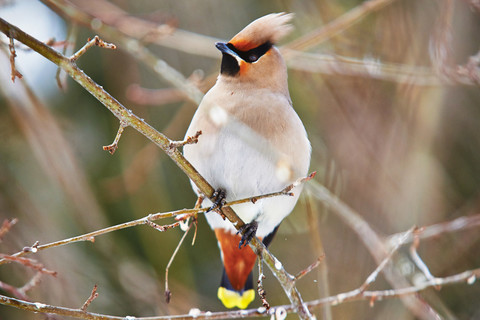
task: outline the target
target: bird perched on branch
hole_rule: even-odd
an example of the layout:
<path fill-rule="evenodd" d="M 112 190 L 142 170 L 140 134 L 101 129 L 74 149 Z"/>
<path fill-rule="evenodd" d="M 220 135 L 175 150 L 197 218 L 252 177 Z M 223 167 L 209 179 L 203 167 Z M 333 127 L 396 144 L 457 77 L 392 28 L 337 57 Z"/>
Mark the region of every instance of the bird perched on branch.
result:
<path fill-rule="evenodd" d="M 186 136 L 194 136 L 197 131 L 203 131 L 196 144 L 184 145 L 184 155 L 198 171 L 217 191 L 214 199 L 206 199 L 204 205 L 213 207 L 226 201 L 241 199 L 279 191 L 299 178 L 306 176 L 310 160 L 311 149 L 304 126 L 293 108 L 288 89 L 286 65 L 275 43 L 290 32 L 292 28 L 288 23 L 292 18 L 293 14 L 277 13 L 264 16 L 252 22 L 236 35 L 227 43 L 215 43 L 222 54 L 221 70 L 216 83 L 206 94 L 198 108 L 187 131 Z M 247 244 L 255 234 L 266 246 L 270 243 L 281 221 L 291 212 L 297 201 L 302 188 L 300 184 L 292 190 L 295 195 L 266 198 L 253 202 L 231 206 L 245 224 L 241 237 L 233 225 L 213 211 L 204 214 L 217 238 L 224 266 L 224 272 L 218 292 L 218 297 L 226 307 L 246 308 L 254 298 L 252 275 L 256 255 Z M 194 191 L 200 195 L 193 182 Z"/>

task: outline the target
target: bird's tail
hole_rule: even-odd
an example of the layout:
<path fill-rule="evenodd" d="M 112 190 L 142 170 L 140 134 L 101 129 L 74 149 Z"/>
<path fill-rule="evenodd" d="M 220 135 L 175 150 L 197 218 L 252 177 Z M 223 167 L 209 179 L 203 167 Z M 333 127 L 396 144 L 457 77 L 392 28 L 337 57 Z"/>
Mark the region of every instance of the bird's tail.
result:
<path fill-rule="evenodd" d="M 237 307 L 241 309 L 245 309 L 255 298 L 255 293 L 253 287 L 253 280 L 252 271 L 248 276 L 244 288 L 240 290 L 235 290 L 232 285 L 227 275 L 225 268 L 224 267 L 221 283 L 217 293 L 218 297 L 225 306 L 225 307 L 230 308 Z"/>
<path fill-rule="evenodd" d="M 229 231 L 222 229 L 215 229 L 215 233 L 220 245 L 224 267 L 221 284 L 218 290 L 217 295 L 226 308 L 230 308 L 237 307 L 244 310 L 255 298 L 255 292 L 253 288 L 253 278 L 252 271 L 256 259 L 256 255 L 249 246 L 239 249 L 238 244 L 241 238 L 238 234 L 233 234 Z M 262 239 L 263 243 L 268 246 L 272 240 L 278 228 L 278 226 L 268 235 Z"/>

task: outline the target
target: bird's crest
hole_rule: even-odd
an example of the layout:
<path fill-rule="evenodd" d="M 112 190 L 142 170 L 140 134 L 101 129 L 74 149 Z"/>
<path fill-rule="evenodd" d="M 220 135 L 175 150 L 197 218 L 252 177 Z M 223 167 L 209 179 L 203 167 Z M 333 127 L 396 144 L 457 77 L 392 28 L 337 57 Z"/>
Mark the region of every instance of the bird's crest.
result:
<path fill-rule="evenodd" d="M 229 41 L 237 49 L 243 51 L 247 51 L 253 48 L 255 48 L 265 43 L 275 44 L 283 37 L 292 31 L 293 27 L 289 23 L 294 15 L 291 13 L 272 13 L 254 20 Z"/>

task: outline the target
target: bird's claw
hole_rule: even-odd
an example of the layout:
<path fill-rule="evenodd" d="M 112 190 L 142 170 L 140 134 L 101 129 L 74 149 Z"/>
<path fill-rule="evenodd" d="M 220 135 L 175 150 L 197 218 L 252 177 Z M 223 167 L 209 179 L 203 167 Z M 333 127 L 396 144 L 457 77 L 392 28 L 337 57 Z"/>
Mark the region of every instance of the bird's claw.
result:
<path fill-rule="evenodd" d="M 243 248 L 241 247 L 243 246 L 247 246 L 256 234 L 257 228 L 258 228 L 258 224 L 255 220 L 251 222 L 240 227 L 237 233 L 241 233 L 242 237 L 239 244 L 239 249 Z"/>
<path fill-rule="evenodd" d="M 207 213 L 216 209 L 221 209 L 226 202 L 226 192 L 224 189 L 218 188 L 213 194 L 211 199 L 213 203 L 213 205 L 206 211 Z"/>

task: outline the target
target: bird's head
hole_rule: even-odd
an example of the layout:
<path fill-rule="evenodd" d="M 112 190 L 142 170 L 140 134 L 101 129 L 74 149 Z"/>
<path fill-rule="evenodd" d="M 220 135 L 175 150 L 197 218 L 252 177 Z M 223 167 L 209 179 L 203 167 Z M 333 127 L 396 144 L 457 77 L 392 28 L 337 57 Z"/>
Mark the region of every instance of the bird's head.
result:
<path fill-rule="evenodd" d="M 265 87 L 274 88 L 279 86 L 281 90 L 285 89 L 287 76 L 285 63 L 278 50 L 274 45 L 278 41 L 292 30 L 292 26 L 288 22 L 293 18 L 293 14 L 277 13 L 273 13 L 259 18 L 248 25 L 236 35 L 227 43 L 217 42 L 216 46 L 222 53 L 221 76 L 230 80 L 249 83 L 257 87 Z"/>

